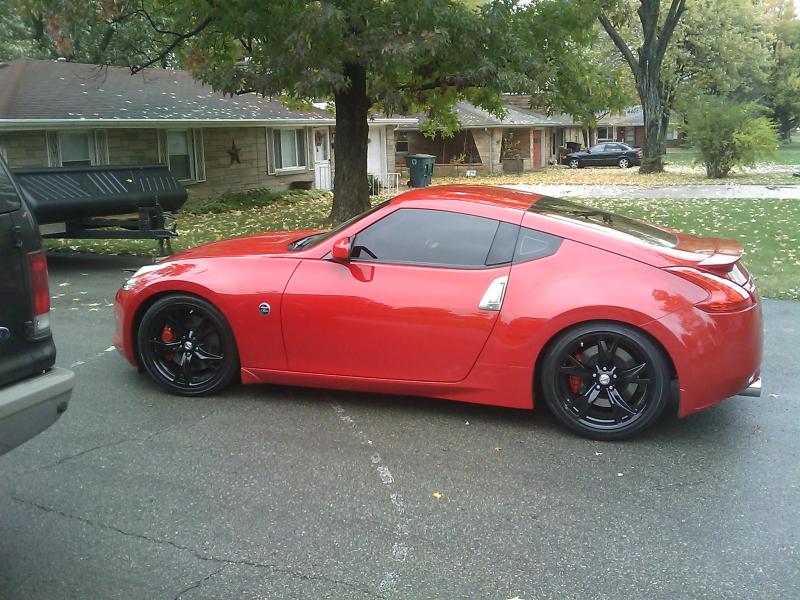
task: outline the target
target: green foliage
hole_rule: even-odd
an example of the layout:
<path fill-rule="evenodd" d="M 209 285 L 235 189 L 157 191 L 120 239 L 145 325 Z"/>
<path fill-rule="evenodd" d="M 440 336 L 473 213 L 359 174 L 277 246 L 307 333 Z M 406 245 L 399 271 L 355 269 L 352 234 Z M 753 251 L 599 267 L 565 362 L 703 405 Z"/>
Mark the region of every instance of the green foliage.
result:
<path fill-rule="evenodd" d="M 775 22 L 773 33 L 774 41 L 772 48 L 772 66 L 769 78 L 769 88 L 766 94 L 766 102 L 772 109 L 774 118 L 779 122 L 782 136 L 785 141 L 789 139 L 791 129 L 800 125 L 800 21 L 795 16 L 795 6 L 793 0 L 776 0 L 773 10 Z"/>
<path fill-rule="evenodd" d="M 757 159 L 766 156 L 774 155 L 777 149 L 777 140 L 773 124 L 767 117 L 763 116 L 763 108 L 753 104 L 736 103 L 719 97 L 699 97 L 686 116 L 686 130 L 689 142 L 697 148 L 700 154 L 700 161 L 705 167 L 709 178 L 725 178 L 735 166 L 754 166 Z"/>

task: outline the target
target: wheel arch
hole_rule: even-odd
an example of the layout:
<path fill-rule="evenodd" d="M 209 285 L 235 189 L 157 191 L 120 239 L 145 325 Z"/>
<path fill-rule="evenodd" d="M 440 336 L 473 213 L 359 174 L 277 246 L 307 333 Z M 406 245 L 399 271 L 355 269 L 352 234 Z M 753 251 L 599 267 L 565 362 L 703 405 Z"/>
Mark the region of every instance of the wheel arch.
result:
<path fill-rule="evenodd" d="M 550 348 L 560 336 L 578 327 L 590 324 L 609 324 L 622 325 L 634 329 L 649 339 L 663 354 L 669 366 L 670 374 L 673 379 L 678 378 L 678 372 L 675 363 L 664 342 L 652 333 L 638 324 L 618 319 L 584 319 L 559 327 L 548 333 L 548 337 L 542 345 L 535 359 L 532 377 L 532 404 L 535 408 L 537 399 L 541 397 L 542 392 L 541 383 L 541 371 L 542 363 Z"/>
<path fill-rule="evenodd" d="M 145 314 L 150 307 L 158 301 L 169 296 L 192 296 L 209 303 L 218 310 L 226 321 L 233 332 L 230 319 L 211 290 L 194 285 L 191 290 L 171 288 L 167 288 L 155 290 L 140 301 L 132 315 L 128 333 L 132 346 L 132 355 L 140 371 L 144 367 L 139 359 L 138 336 L 138 329 Z M 238 340 L 234 334 L 233 338 L 239 353 Z"/>

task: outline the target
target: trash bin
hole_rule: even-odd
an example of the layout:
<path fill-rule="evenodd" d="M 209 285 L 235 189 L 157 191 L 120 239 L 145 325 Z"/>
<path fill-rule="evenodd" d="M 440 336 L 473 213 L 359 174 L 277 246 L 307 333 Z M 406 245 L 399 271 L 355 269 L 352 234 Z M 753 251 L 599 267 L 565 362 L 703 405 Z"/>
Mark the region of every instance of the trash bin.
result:
<path fill-rule="evenodd" d="M 431 183 L 435 160 L 435 156 L 427 154 L 414 154 L 406 156 L 406 164 L 409 169 L 411 186 L 414 187 L 428 187 Z"/>

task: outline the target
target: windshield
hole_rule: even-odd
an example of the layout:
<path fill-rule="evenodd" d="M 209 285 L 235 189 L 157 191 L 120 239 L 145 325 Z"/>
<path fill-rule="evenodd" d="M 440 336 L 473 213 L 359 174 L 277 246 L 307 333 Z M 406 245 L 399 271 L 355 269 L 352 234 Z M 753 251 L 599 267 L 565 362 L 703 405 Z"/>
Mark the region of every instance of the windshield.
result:
<path fill-rule="evenodd" d="M 316 234 L 311 235 L 296 241 L 289 245 L 289 251 L 295 251 L 313 247 L 326 240 L 331 238 L 350 225 L 382 208 L 388 204 L 389 199 L 379 204 L 342 223 L 336 227 L 330 230 Z"/>
<path fill-rule="evenodd" d="M 644 242 L 667 247 L 673 247 L 678 244 L 678 240 L 672 233 L 640 221 L 631 218 L 601 210 L 584 206 L 562 199 L 544 197 L 532 205 L 528 210 L 532 212 L 556 216 L 574 221 L 585 222 L 624 233 L 632 236 Z"/>

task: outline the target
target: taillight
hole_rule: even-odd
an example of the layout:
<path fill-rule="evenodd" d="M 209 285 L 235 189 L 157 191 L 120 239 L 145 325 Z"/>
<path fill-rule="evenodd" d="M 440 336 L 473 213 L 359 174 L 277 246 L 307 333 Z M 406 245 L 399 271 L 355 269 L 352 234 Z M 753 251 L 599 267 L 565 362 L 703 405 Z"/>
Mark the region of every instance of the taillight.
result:
<path fill-rule="evenodd" d="M 642 152 L 643 151 L 639 150 L 637 152 L 637 158 L 642 158 Z"/>
<path fill-rule="evenodd" d="M 708 293 L 708 297 L 704 300 L 696 303 L 695 306 L 707 312 L 733 312 L 747 308 L 754 304 L 754 299 L 746 289 L 730 280 L 710 273 L 687 267 L 671 267 L 666 270 L 698 286 Z"/>
<path fill-rule="evenodd" d="M 43 251 L 36 251 L 28 254 L 28 261 L 31 285 L 34 316 L 33 323 L 33 331 L 34 335 L 39 335 L 48 331 L 50 327 L 50 320 L 49 316 L 50 306 L 50 301 L 47 266 L 45 255 Z"/>

